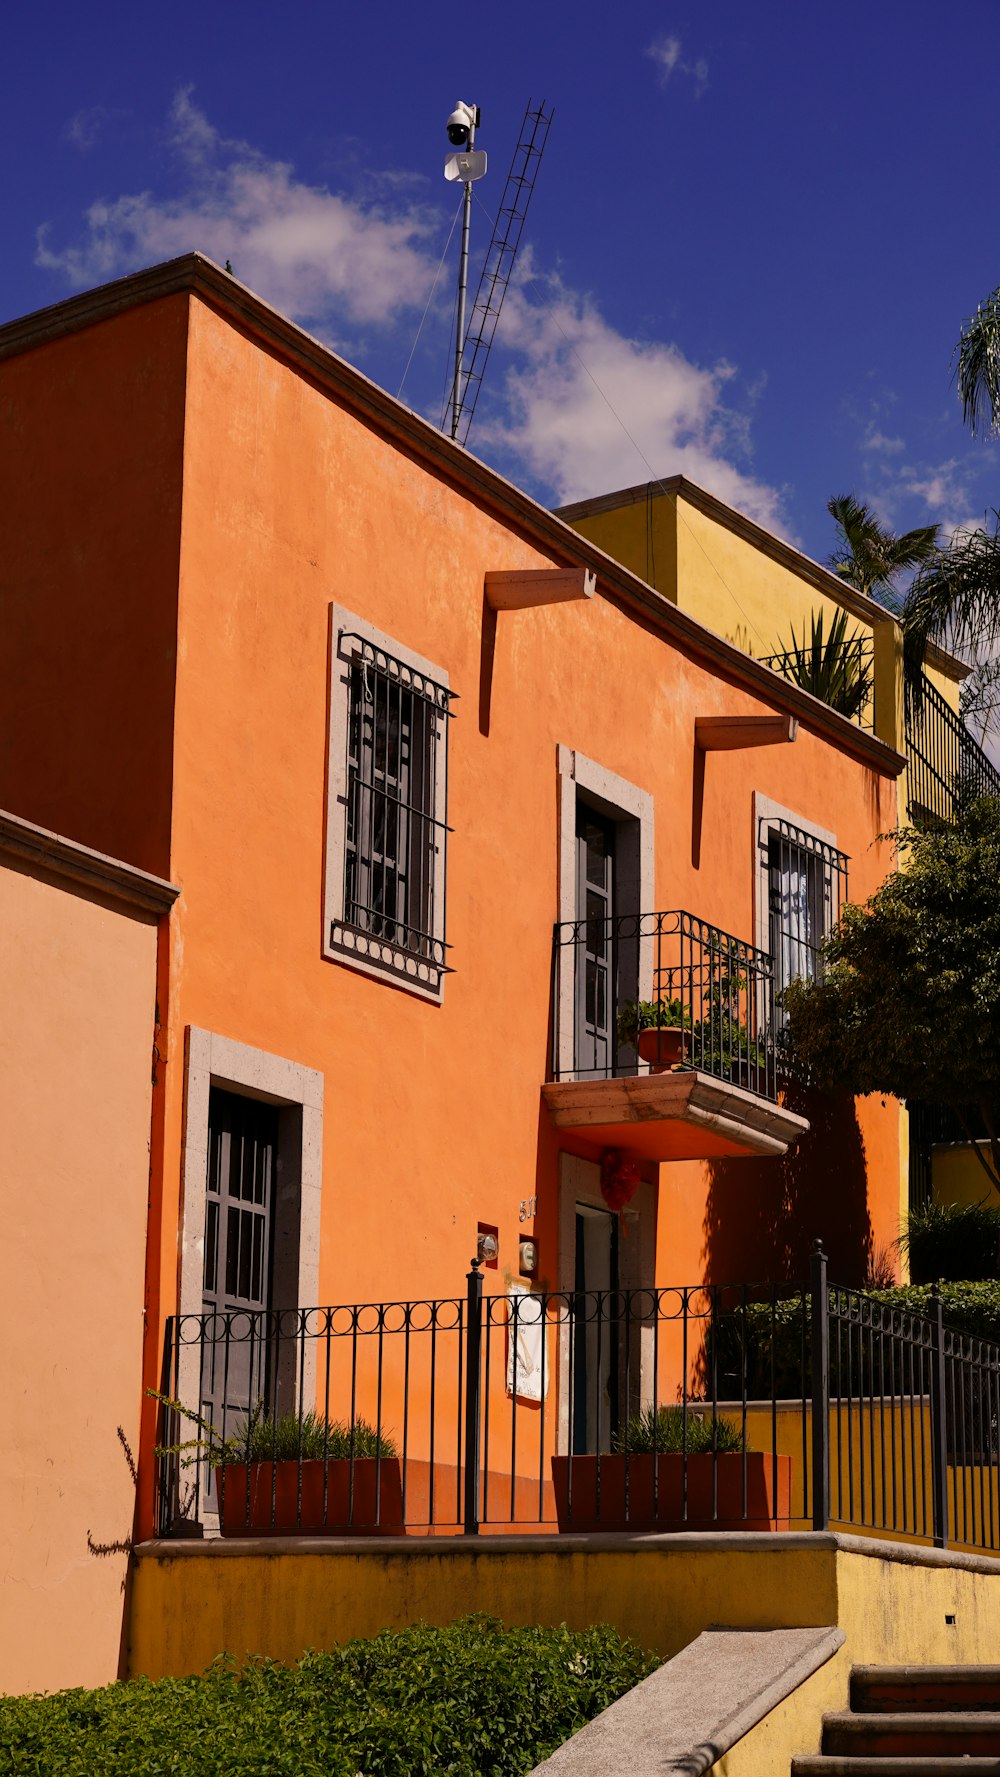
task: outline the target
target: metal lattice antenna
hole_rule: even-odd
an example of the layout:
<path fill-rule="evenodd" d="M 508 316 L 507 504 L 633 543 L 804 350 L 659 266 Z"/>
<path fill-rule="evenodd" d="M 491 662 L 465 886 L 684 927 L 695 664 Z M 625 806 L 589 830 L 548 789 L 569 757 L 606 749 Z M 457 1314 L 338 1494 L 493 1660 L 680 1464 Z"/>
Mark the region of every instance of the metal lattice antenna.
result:
<path fill-rule="evenodd" d="M 537 174 L 554 112 L 545 112 L 543 104 L 534 109 L 529 99 L 472 309 L 462 355 L 468 367 L 458 408 L 458 442 L 466 444 L 492 343 L 518 248 Z"/>

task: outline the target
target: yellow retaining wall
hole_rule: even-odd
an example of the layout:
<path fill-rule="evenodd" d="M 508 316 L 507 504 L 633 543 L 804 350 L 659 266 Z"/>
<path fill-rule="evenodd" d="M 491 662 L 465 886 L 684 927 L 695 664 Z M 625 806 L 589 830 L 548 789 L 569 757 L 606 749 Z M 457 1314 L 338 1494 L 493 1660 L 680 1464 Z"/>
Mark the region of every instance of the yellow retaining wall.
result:
<path fill-rule="evenodd" d="M 134 1553 L 128 1672 L 154 1677 L 200 1672 L 219 1652 L 264 1654 L 290 1663 L 308 1647 L 320 1648 L 421 1620 L 444 1624 L 471 1610 L 488 1611 L 510 1624 L 607 1622 L 671 1658 L 710 1625 L 752 1628 L 837 1625 L 846 1633 L 844 1648 L 732 1748 L 714 1768 L 726 1777 L 763 1777 L 788 1768 L 792 1755 L 818 1750 L 822 1713 L 847 1706 L 850 1667 L 862 1663 L 970 1663 L 994 1661 L 1000 1641 L 1000 1560 L 830 1534 L 720 1535 L 363 1540 L 288 1539 L 238 1542 L 147 1543 Z"/>
<path fill-rule="evenodd" d="M 193 1543 L 148 1542 L 135 1552 L 128 1671 L 153 1676 L 199 1672 L 221 1651 L 295 1660 L 306 1647 L 323 1647 L 422 1620 L 444 1624 L 469 1610 L 483 1610 L 519 1624 L 566 1622 L 575 1628 L 606 1620 L 669 1658 L 711 1624 L 739 1627 L 838 1625 L 846 1630 L 851 1660 L 985 1660 L 1000 1646 L 1000 1560 L 830 1534 L 712 1535 L 401 1539 L 294 1539 Z"/>

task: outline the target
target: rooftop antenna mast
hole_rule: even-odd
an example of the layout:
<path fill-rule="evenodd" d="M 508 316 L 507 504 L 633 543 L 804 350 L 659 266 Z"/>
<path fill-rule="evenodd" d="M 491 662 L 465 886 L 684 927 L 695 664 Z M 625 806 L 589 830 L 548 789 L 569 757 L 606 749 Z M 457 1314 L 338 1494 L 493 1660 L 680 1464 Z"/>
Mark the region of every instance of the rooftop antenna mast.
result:
<path fill-rule="evenodd" d="M 475 132 L 480 123 L 480 107 L 459 100 L 447 122 L 448 139 L 456 151 L 447 157 L 444 169 L 445 178 L 453 182 L 462 181 L 464 188 L 461 245 L 460 254 L 454 368 L 451 396 L 451 412 L 450 435 L 454 439 L 457 434 L 461 411 L 462 364 L 465 326 L 469 241 L 471 217 L 472 183 L 487 172 L 487 157 L 485 152 L 474 149 Z"/>
<path fill-rule="evenodd" d="M 554 111 L 545 112 L 543 103 L 534 108 L 529 99 L 478 287 L 464 348 L 456 352 L 456 370 L 453 396 L 451 437 L 466 443 L 505 294 L 507 290 Z M 467 275 L 467 236 L 464 236 L 460 289 L 459 339 L 463 332 L 465 298 L 463 281 Z M 463 390 L 459 384 L 463 357 L 468 367 Z M 471 203 L 471 186 L 466 185 L 466 205 Z"/>

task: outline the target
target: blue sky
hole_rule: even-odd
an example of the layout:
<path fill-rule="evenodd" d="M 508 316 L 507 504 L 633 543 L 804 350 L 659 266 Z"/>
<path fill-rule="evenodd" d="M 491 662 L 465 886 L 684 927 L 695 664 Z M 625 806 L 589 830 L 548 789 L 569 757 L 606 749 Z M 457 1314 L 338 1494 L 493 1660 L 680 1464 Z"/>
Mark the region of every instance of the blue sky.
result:
<path fill-rule="evenodd" d="M 528 97 L 556 111 L 521 254 L 468 445 L 548 504 L 683 471 L 823 560 L 834 542 L 825 499 L 853 488 L 895 526 L 974 523 L 1000 498 L 1000 448 L 964 431 L 951 375 L 960 322 L 1000 280 L 995 204 L 995 71 L 1000 62 L 998 0 L 850 0 L 834 9 L 783 0 L 734 3 L 476 6 L 215 4 L 97 4 L 16 9 L 5 19 L 2 142 L 6 248 L 0 268 L 0 319 L 12 318 L 123 272 L 198 247 L 396 394 L 458 204 L 443 176 L 446 118 L 458 96 L 480 104 L 491 172 L 477 188 L 472 250 L 482 254 Z M 437 420 L 447 379 L 457 231 L 402 392 L 411 405 Z"/>

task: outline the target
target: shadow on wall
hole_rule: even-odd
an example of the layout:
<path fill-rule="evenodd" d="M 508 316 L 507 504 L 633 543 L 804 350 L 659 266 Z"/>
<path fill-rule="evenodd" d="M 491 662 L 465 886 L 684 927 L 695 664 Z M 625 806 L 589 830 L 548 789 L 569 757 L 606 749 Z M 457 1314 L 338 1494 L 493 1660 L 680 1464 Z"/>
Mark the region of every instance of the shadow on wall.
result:
<path fill-rule="evenodd" d="M 784 1107 L 808 1118 L 811 1128 L 795 1149 L 781 1159 L 721 1159 L 708 1162 L 708 1187 L 704 1220 L 703 1274 L 707 1282 L 798 1281 L 808 1277 L 810 1251 L 819 1237 L 830 1259 L 830 1279 L 852 1286 L 863 1283 L 872 1251 L 873 1239 L 867 1199 L 867 1161 L 853 1098 L 829 1095 L 793 1084 L 783 1094 Z"/>

